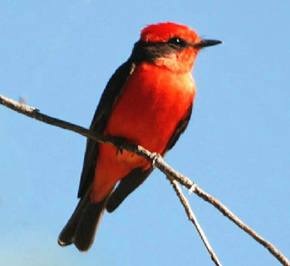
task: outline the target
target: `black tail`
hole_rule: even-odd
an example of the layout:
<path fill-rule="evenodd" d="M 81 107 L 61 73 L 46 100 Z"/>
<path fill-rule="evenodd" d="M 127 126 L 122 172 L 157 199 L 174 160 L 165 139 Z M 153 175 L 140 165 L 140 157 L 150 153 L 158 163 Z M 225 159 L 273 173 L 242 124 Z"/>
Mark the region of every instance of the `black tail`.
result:
<path fill-rule="evenodd" d="M 91 203 L 89 199 L 89 192 L 80 201 L 71 217 L 63 229 L 59 236 L 58 240 L 58 244 L 62 246 L 73 244 L 82 252 L 87 251 L 91 246 L 94 240 L 95 234 L 99 223 L 103 213 L 106 206 L 107 200 L 109 196 L 102 201 L 98 203 Z"/>

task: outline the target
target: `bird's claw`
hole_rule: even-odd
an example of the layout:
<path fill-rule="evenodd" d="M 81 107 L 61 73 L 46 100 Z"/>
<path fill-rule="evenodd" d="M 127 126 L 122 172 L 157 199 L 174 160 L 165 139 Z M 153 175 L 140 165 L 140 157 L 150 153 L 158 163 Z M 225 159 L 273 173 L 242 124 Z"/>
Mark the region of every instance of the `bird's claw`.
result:
<path fill-rule="evenodd" d="M 123 154 L 125 140 L 126 139 L 120 137 L 116 138 L 115 142 L 116 146 L 116 155 Z"/>
<path fill-rule="evenodd" d="M 156 166 L 156 162 L 157 160 L 161 155 L 155 152 L 151 153 L 150 157 L 152 161 L 151 162 L 152 167 L 155 168 Z"/>

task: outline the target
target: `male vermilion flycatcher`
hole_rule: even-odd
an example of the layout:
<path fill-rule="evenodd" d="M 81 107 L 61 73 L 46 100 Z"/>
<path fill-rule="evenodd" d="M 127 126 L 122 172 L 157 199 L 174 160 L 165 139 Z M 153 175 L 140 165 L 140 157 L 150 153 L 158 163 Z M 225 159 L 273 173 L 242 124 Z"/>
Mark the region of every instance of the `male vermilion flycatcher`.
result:
<path fill-rule="evenodd" d="M 132 53 L 128 60 L 118 68 L 109 81 L 104 91 L 90 127 L 91 130 L 128 142 L 140 145 L 151 151 L 163 155 L 174 146 L 180 135 L 184 132 L 190 119 L 195 93 L 195 85 L 191 73 L 198 51 L 203 47 L 215 45 L 222 42 L 215 40 L 203 40 L 191 29 L 185 26 L 167 22 L 148 26 L 142 30 L 140 40 L 135 43 Z M 73 243 L 80 251 L 87 251 L 93 243 L 95 233 L 101 217 L 105 209 L 110 212 L 116 209 L 123 200 L 136 188 L 142 183 L 153 170 L 151 164 L 143 158 L 127 151 L 118 152 L 115 146 L 98 143 L 89 139 L 87 143 L 78 196 L 80 200 L 72 216 L 60 234 L 58 242 L 62 247 Z M 117 182 L 120 182 L 115 190 L 114 188 Z"/>

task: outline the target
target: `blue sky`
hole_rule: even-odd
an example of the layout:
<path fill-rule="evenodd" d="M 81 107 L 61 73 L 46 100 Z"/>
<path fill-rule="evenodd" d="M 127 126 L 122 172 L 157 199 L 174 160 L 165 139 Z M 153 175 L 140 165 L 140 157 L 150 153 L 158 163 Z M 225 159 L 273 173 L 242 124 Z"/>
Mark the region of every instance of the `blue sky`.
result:
<path fill-rule="evenodd" d="M 17 100 L 21 96 L 31 105 L 50 115 L 84 126 L 88 126 L 107 81 L 116 68 L 129 57 L 134 42 L 138 40 L 140 29 L 149 24 L 166 21 L 173 21 L 193 27 L 202 37 L 224 40 L 224 44 L 201 51 L 195 64 L 194 75 L 197 87 L 197 93 L 192 120 L 186 132 L 176 146 L 166 157 L 166 161 L 176 169 L 189 177 L 205 190 L 218 198 L 243 220 L 289 257 L 290 237 L 290 180 L 289 176 L 290 154 L 290 100 L 289 79 L 290 45 L 289 26 L 289 1 L 168 1 L 163 0 L 147 1 L 103 1 L 99 0 L 59 1 L 12 1 L 2 0 L 0 4 L 0 93 Z M 88 253 L 80 254 L 74 247 L 62 248 L 57 245 L 57 236 L 71 214 L 77 202 L 76 198 L 86 139 L 73 133 L 52 127 L 22 116 L 0 106 L 0 265 L 112 265 L 213 265 L 195 230 L 188 221 L 183 209 L 168 182 L 158 170 L 112 214 L 104 214 L 94 245 Z M 280 265 L 269 253 L 209 205 L 192 194 L 189 200 L 215 251 L 224 265 Z"/>

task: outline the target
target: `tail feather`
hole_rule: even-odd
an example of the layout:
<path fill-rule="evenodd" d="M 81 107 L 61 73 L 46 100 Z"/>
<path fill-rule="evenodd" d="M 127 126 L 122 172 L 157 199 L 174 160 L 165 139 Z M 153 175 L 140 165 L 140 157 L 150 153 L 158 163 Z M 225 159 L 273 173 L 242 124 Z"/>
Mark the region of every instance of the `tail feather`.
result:
<path fill-rule="evenodd" d="M 104 212 L 105 208 L 106 199 L 99 203 L 89 203 L 85 208 L 84 213 L 81 218 L 76 229 L 74 237 L 74 243 L 77 248 L 82 252 L 86 251 L 90 248 L 93 243 L 96 231 L 102 216 Z"/>
<path fill-rule="evenodd" d="M 71 217 L 61 232 L 58 238 L 58 244 L 61 246 L 65 246 L 69 245 L 73 243 L 74 236 L 80 219 L 82 216 L 85 208 L 89 203 L 89 197 L 84 197 L 84 198 L 80 200 L 76 208 Z"/>
<path fill-rule="evenodd" d="M 61 246 L 65 246 L 73 244 L 82 252 L 87 251 L 91 246 L 94 240 L 95 234 L 99 223 L 106 206 L 107 200 L 109 196 L 102 201 L 97 203 L 91 203 L 89 197 L 89 192 L 80 201 L 71 217 L 61 232 L 58 239 L 58 244 Z"/>

